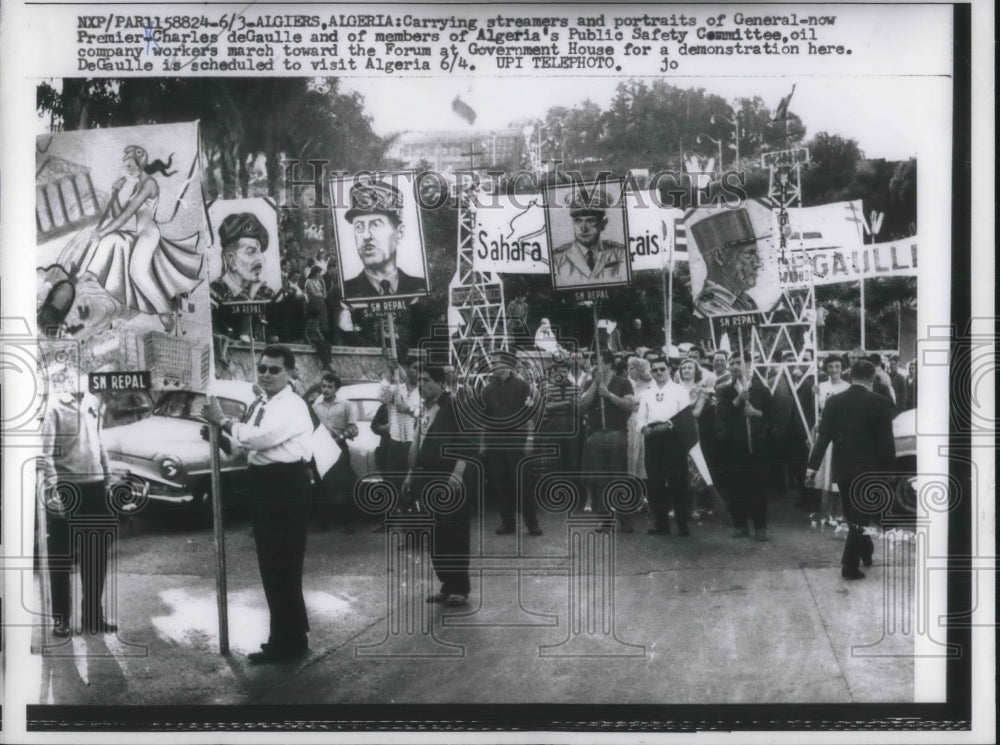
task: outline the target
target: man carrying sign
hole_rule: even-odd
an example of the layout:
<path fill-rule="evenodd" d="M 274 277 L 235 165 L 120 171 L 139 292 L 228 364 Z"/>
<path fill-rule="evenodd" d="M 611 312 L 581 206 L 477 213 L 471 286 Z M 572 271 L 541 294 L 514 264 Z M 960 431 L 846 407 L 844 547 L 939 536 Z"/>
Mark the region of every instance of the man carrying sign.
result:
<path fill-rule="evenodd" d="M 267 398 L 254 403 L 244 422 L 235 422 L 224 413 L 216 400 L 212 399 L 201 413 L 207 421 L 220 426 L 237 445 L 248 450 L 251 523 L 254 532 L 260 573 L 270 615 L 270 636 L 260 652 L 251 653 L 248 658 L 252 664 L 280 663 L 292 661 L 308 652 L 307 634 L 309 627 L 302 590 L 302 577 L 308 522 L 311 508 L 309 463 L 313 457 L 311 438 L 314 428 L 307 403 L 290 387 L 290 374 L 295 366 L 294 354 L 285 346 L 273 345 L 264 349 L 257 367 L 258 383 Z"/>

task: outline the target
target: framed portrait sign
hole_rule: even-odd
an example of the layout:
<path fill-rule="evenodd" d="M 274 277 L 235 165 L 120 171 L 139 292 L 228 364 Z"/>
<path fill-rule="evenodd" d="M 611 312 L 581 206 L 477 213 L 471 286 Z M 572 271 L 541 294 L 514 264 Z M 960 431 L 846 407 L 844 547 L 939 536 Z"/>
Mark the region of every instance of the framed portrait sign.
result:
<path fill-rule="evenodd" d="M 341 291 L 344 301 L 353 305 L 361 304 L 380 305 L 388 301 L 420 297 L 428 294 L 427 263 L 416 174 L 412 172 L 385 172 L 331 180 L 331 187 L 334 233 L 340 270 Z"/>

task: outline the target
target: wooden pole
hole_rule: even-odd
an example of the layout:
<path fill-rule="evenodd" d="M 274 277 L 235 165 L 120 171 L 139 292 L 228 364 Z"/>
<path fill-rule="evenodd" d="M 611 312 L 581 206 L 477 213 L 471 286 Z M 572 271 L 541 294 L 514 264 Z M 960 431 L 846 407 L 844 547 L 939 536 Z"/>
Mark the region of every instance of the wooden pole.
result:
<path fill-rule="evenodd" d="M 393 314 L 390 310 L 387 314 L 388 332 L 391 358 L 394 362 L 398 362 L 397 353 L 396 337 Z"/>
<path fill-rule="evenodd" d="M 664 286 L 663 290 L 664 305 L 665 339 L 666 353 L 669 357 L 669 352 L 672 342 L 672 322 L 673 288 L 674 254 L 676 229 L 674 228 L 667 237 L 668 247 L 668 257 L 669 283 L 667 276 L 667 271 L 663 271 L 662 281 Z"/>
<path fill-rule="evenodd" d="M 594 327 L 595 361 L 598 366 L 598 373 L 603 379 L 603 373 L 601 369 L 601 350 L 599 344 L 598 317 L 597 304 L 596 300 L 592 306 Z M 599 396 L 601 416 L 601 428 L 603 431 L 606 427 L 605 403 L 603 397 Z M 596 384 L 597 376 L 595 376 L 595 386 Z"/>
<path fill-rule="evenodd" d="M 220 429 L 217 425 L 208 423 L 211 464 L 211 490 L 216 566 L 217 607 L 219 631 L 219 651 L 221 655 L 229 655 L 228 605 L 225 548 L 221 480 L 221 467 L 219 449 Z"/>
<path fill-rule="evenodd" d="M 742 325 L 737 325 L 738 344 L 740 359 L 744 366 L 746 365 L 745 359 L 742 329 Z M 749 403 L 749 387 L 753 379 L 753 364 L 751 358 L 750 367 L 750 379 L 749 384 L 746 379 L 746 368 L 744 367 L 744 379 L 743 383 L 746 387 L 747 393 L 745 405 Z M 745 421 L 747 432 L 749 453 L 753 454 L 751 425 L 749 418 L 745 416 Z"/>

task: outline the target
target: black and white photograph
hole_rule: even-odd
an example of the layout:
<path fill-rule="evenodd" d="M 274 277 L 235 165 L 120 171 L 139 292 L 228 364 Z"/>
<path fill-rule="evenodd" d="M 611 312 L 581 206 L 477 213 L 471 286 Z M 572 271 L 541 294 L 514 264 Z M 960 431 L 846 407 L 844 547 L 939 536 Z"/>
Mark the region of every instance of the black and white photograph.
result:
<path fill-rule="evenodd" d="M 0 13 L 0 263 L 3 351 L 3 742 L 133 741 L 502 742 L 656 742 L 691 736 L 713 742 L 991 742 L 995 737 L 993 165 L 992 4 L 497 4 L 123 4 L 16 0 Z"/>

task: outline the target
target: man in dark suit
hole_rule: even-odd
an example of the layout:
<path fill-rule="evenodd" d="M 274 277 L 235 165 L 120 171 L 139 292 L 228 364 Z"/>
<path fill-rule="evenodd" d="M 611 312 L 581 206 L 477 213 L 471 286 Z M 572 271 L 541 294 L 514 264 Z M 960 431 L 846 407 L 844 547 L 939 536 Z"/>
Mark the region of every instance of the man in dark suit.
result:
<path fill-rule="evenodd" d="M 364 267 L 361 273 L 344 281 L 344 298 L 348 300 L 420 294 L 426 292 L 426 279 L 408 275 L 397 267 L 397 250 L 406 230 L 402 220 L 403 198 L 400 190 L 388 183 L 362 183 L 353 185 L 350 192 L 351 207 L 344 217 L 351 224 L 358 253 Z"/>
<path fill-rule="evenodd" d="M 843 512 L 850 527 L 842 558 L 842 577 L 851 580 L 865 577 L 858 567 L 860 560 L 868 567 L 872 562 L 873 546 L 870 537 L 862 535 L 866 518 L 858 499 L 872 487 L 868 478 L 891 469 L 895 454 L 892 426 L 893 413 L 892 404 L 887 398 L 872 392 L 875 376 L 873 363 L 862 359 L 851 367 L 851 388 L 827 400 L 822 414 L 816 439 L 811 452 L 806 475 L 807 483 L 811 484 L 829 443 L 833 443 L 832 469 L 840 494 Z"/>
<path fill-rule="evenodd" d="M 431 560 L 436 574 L 441 583 L 441 589 L 427 598 L 427 603 L 442 603 L 449 606 L 465 605 L 471 586 L 469 573 L 471 532 L 471 477 L 466 472 L 466 461 L 447 453 L 448 448 L 468 442 L 468 437 L 460 431 L 450 393 L 445 389 L 446 375 L 443 367 L 427 365 L 419 373 L 418 382 L 424 404 L 413 446 L 413 465 L 403 484 L 404 498 L 418 498 L 435 513 L 435 519 Z M 446 509 L 435 511 L 435 505 L 420 494 L 433 480 L 446 480 L 457 494 L 458 506 L 453 510 L 454 503 L 441 506 Z"/>
<path fill-rule="evenodd" d="M 752 360 L 748 355 L 744 361 L 735 354 L 730 362 L 730 379 L 716 388 L 716 439 L 723 489 L 734 527 L 733 538 L 743 538 L 749 535 L 748 523 L 752 523 L 757 541 L 768 541 L 766 529 L 767 507 L 765 487 L 767 437 L 773 410 L 772 396 L 766 385 L 752 373 Z"/>

